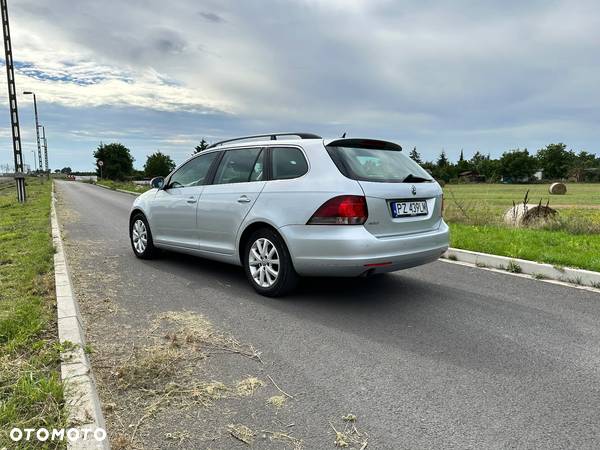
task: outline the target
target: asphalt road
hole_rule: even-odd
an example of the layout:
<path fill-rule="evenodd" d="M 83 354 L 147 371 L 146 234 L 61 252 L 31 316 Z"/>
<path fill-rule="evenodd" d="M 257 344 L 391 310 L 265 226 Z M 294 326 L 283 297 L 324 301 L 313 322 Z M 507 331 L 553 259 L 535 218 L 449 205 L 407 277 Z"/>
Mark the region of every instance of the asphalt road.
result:
<path fill-rule="evenodd" d="M 120 296 L 124 308 L 144 314 L 163 309 L 197 311 L 208 315 L 215 324 L 254 344 L 273 365 L 274 378 L 283 382 L 286 391 L 306 393 L 294 407 L 306 420 L 305 448 L 333 448 L 333 436 L 321 439 L 329 430 L 325 419 L 351 411 L 359 417 L 360 427 L 369 433 L 369 448 L 599 448 L 600 440 L 600 294 L 448 263 L 440 262 L 374 279 L 306 279 L 297 293 L 284 299 L 266 299 L 255 294 L 239 268 L 170 253 L 152 262 L 134 258 L 127 237 L 128 213 L 134 197 L 86 184 L 70 182 L 56 182 L 63 205 L 76 212 L 80 219 L 67 227 L 67 239 L 91 239 L 119 262 L 117 268 L 128 281 Z"/>

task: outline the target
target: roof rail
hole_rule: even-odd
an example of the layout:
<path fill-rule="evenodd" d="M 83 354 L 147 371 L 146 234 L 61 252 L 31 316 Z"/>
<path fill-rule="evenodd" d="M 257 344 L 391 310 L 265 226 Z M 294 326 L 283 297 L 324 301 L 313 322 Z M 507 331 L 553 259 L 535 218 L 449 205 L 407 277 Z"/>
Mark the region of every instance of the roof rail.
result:
<path fill-rule="evenodd" d="M 272 140 L 277 140 L 277 136 L 297 136 L 301 139 L 322 139 L 322 137 L 318 135 L 312 133 L 298 132 L 282 132 L 280 133 L 272 133 L 252 135 L 229 139 L 217 142 L 208 146 L 207 149 L 213 148 L 222 145 L 226 143 L 243 140 L 257 138 L 268 137 Z"/>

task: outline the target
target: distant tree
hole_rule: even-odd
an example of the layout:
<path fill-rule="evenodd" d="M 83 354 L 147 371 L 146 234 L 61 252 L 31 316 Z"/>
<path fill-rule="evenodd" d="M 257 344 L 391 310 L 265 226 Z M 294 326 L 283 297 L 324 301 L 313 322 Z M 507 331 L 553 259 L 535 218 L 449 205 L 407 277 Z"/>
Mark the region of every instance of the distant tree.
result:
<path fill-rule="evenodd" d="M 543 177 L 549 179 L 559 179 L 564 178 L 568 175 L 569 168 L 575 157 L 574 153 L 566 150 L 566 145 L 562 143 L 550 144 L 543 149 L 540 149 L 537 154 L 537 158 L 539 162 L 539 166 L 543 169 Z"/>
<path fill-rule="evenodd" d="M 456 165 L 450 163 L 447 157 L 445 150 L 442 150 L 432 170 L 431 171 L 434 178 L 440 180 L 440 179 L 446 182 L 456 178 L 458 174 L 457 170 Z"/>
<path fill-rule="evenodd" d="M 449 161 L 447 157 L 444 149 L 442 149 L 437 161 L 437 166 L 440 167 L 445 167 L 449 165 Z"/>
<path fill-rule="evenodd" d="M 103 179 L 104 178 L 115 180 L 123 180 L 130 176 L 133 172 L 133 166 L 134 158 L 132 157 L 129 149 L 120 143 L 102 144 L 102 142 L 93 154 L 93 157 L 98 161 L 103 161 L 102 172 Z M 100 167 L 97 166 L 96 174 L 100 176 Z"/>
<path fill-rule="evenodd" d="M 593 154 L 586 151 L 580 151 L 577 155 L 572 158 L 569 169 L 568 175 L 575 178 L 579 182 L 589 180 L 590 178 L 594 178 L 594 173 L 585 169 L 600 168 L 600 158 L 598 158 Z"/>
<path fill-rule="evenodd" d="M 147 156 L 147 160 L 144 166 L 144 175 L 149 178 L 160 176 L 166 176 L 175 168 L 175 164 L 170 156 L 166 155 L 159 151 Z"/>
<path fill-rule="evenodd" d="M 522 150 L 516 149 L 504 153 L 500 159 L 499 163 L 500 167 L 500 171 L 503 176 L 512 179 L 513 181 L 528 180 L 535 173 L 537 166 L 537 162 L 536 158 L 530 155 L 527 149 Z"/>
<path fill-rule="evenodd" d="M 422 164 L 421 156 L 416 147 L 413 147 L 413 148 L 409 154 L 410 158 L 418 164 Z"/>
<path fill-rule="evenodd" d="M 474 169 L 473 165 L 467 160 L 465 160 L 464 155 L 463 149 L 461 149 L 459 160 L 456 166 L 456 170 L 458 174 L 468 171 L 473 171 Z"/>
<path fill-rule="evenodd" d="M 60 173 L 65 174 L 70 174 L 72 173 L 72 169 L 69 167 L 65 167 L 60 170 Z"/>
<path fill-rule="evenodd" d="M 491 159 L 491 155 L 485 155 L 478 151 L 477 150 L 469 162 L 472 168 L 481 175 L 485 176 L 487 182 L 494 182 L 499 180 L 501 174 L 500 168 L 500 164 L 499 160 Z"/>
<path fill-rule="evenodd" d="M 479 151 L 476 151 L 473 156 L 470 160 L 471 164 L 477 168 L 480 163 L 491 158 L 489 154 L 487 156 L 483 154 Z"/>
<path fill-rule="evenodd" d="M 195 147 L 194 154 L 200 153 L 201 152 L 207 149 L 209 145 L 205 139 L 203 137 L 200 143 L 200 144 Z"/>

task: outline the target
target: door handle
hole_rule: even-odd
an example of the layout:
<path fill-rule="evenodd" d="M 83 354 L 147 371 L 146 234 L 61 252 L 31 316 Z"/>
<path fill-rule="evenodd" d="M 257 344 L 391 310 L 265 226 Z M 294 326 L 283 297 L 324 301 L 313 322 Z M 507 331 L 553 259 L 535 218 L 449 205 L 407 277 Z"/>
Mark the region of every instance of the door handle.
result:
<path fill-rule="evenodd" d="M 251 202 L 251 199 L 246 196 L 247 195 L 243 195 L 236 201 L 239 203 L 247 203 Z"/>
<path fill-rule="evenodd" d="M 196 203 L 197 201 L 198 200 L 194 197 L 190 197 L 187 199 L 187 203 L 192 204 Z"/>

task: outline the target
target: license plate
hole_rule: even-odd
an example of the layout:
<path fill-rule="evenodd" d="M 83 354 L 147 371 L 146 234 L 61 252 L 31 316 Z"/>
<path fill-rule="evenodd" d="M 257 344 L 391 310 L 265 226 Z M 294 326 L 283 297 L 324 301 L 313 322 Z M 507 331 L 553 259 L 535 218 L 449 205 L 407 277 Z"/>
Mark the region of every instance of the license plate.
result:
<path fill-rule="evenodd" d="M 420 200 L 418 201 L 397 201 L 391 202 L 391 211 L 394 218 L 400 217 L 415 216 L 427 215 L 428 213 L 427 200 Z"/>

